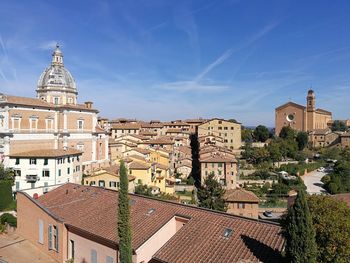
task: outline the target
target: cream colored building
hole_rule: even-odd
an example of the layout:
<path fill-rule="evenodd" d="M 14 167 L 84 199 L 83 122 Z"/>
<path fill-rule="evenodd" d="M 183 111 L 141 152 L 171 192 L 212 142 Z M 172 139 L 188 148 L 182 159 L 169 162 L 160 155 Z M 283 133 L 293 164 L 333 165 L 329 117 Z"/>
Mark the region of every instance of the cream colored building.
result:
<path fill-rule="evenodd" d="M 224 147 L 232 150 L 235 149 L 235 150 L 240 148 L 242 143 L 241 142 L 241 124 L 237 122 L 233 122 L 222 119 L 214 118 L 203 123 L 198 126 L 198 137 L 206 136 L 210 135 L 216 136 L 222 138 Z"/>
<path fill-rule="evenodd" d="M 225 156 L 224 154 L 212 154 L 211 156 L 204 158 L 201 156 L 200 160 L 201 174 L 201 183 L 204 184 L 205 179 L 212 173 L 214 173 L 216 180 L 226 189 L 235 189 L 236 187 L 237 176 L 238 168 L 236 159 L 229 156 Z"/>
<path fill-rule="evenodd" d="M 0 94 L 0 158 L 6 167 L 9 165 L 9 156 L 14 154 L 31 150 L 50 149 L 76 149 L 83 152 L 82 159 L 83 170 L 87 170 L 92 169 L 95 165 L 99 165 L 108 161 L 108 136 L 106 132 L 97 125 L 97 117 L 98 111 L 92 107 L 92 102 L 87 102 L 84 104 L 77 104 L 77 91 L 74 79 L 67 69 L 63 66 L 63 56 L 58 46 L 52 56 L 52 63 L 42 74 L 38 82 L 37 94 L 37 98 L 32 98 L 15 96 Z"/>
<path fill-rule="evenodd" d="M 275 132 L 278 136 L 283 126 L 289 126 L 296 130 L 301 131 L 310 132 L 316 129 L 327 129 L 328 125 L 332 120 L 332 113 L 328 111 L 322 109 L 316 108 L 316 98 L 313 90 L 309 90 L 306 99 L 306 107 L 302 105 L 297 104 L 293 102 L 289 102 L 284 104 L 280 106 L 275 109 Z"/>
<path fill-rule="evenodd" d="M 82 152 L 74 149 L 63 150 L 55 149 L 43 149 L 41 150 L 33 150 L 25 152 L 22 152 L 10 155 L 8 167 L 13 169 L 15 176 L 14 181 L 13 192 L 22 191 L 29 191 L 31 195 L 35 194 L 40 195 L 47 192 L 53 188 L 68 182 L 80 184 L 82 177 L 82 162 L 81 160 Z"/>

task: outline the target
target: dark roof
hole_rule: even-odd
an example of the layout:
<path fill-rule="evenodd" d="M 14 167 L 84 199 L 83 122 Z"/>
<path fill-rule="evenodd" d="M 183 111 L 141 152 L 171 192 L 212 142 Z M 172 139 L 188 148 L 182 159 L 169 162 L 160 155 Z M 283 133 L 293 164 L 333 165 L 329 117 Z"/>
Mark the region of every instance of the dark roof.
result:
<path fill-rule="evenodd" d="M 279 262 L 284 243 L 280 226 L 275 224 L 195 207 L 130 194 L 131 205 L 132 246 L 134 250 L 138 248 L 170 220 L 175 216 L 181 215 L 181 217 L 189 218 L 188 222 L 157 251 L 154 256 L 155 262 L 189 263 L 198 262 L 237 262 L 241 260 L 250 260 L 250 262 Z M 118 243 L 119 239 L 117 235 L 117 220 L 118 192 L 95 187 L 68 183 L 39 197 L 37 201 L 40 205 L 59 217 L 67 224 L 96 236 Z M 227 238 L 223 237 L 226 227 L 233 230 L 232 236 Z M 155 210 L 150 216 L 148 212 L 151 208 Z"/>

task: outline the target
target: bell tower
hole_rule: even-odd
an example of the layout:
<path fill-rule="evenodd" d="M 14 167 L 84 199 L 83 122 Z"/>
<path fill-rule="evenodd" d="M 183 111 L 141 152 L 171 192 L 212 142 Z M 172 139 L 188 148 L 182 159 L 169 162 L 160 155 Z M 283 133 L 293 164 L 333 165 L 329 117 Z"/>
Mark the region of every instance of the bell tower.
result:
<path fill-rule="evenodd" d="M 314 92 L 311 88 L 308 92 L 306 99 L 307 100 L 306 113 L 306 118 L 307 123 L 306 128 L 307 126 L 307 131 L 311 131 L 311 130 L 315 129 L 315 117 L 316 105 L 315 107 L 316 100 Z"/>

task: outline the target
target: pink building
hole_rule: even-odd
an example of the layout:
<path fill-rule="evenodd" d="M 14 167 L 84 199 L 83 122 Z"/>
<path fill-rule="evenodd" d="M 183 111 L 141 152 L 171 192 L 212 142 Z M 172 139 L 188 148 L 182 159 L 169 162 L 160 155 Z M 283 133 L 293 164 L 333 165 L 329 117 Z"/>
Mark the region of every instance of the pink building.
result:
<path fill-rule="evenodd" d="M 280 262 L 280 253 L 283 249 L 284 243 L 280 226 L 256 220 L 160 200 L 130 194 L 132 238 L 133 262 L 138 263 L 176 262 L 180 263 L 207 262 Z M 119 262 L 117 226 L 118 192 L 90 186 L 83 186 L 69 183 L 33 200 L 29 195 L 19 192 L 17 197 L 18 203 L 18 233 L 30 241 L 43 252 L 49 255 L 59 263 L 73 258 L 75 262 L 108 262 Z"/>

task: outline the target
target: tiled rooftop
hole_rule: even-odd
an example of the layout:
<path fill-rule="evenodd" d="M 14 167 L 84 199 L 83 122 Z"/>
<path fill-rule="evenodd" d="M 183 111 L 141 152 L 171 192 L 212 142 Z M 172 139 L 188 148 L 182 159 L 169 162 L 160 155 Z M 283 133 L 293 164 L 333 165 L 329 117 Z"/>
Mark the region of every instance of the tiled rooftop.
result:
<path fill-rule="evenodd" d="M 66 149 L 68 150 L 60 149 L 42 149 L 38 150 L 35 150 L 18 153 L 16 153 L 10 154 L 10 157 L 28 157 L 28 158 L 33 157 L 40 158 L 38 157 L 47 158 L 53 158 L 67 156 L 76 155 L 80 155 L 83 153 L 82 152 L 75 149 Z"/>
<path fill-rule="evenodd" d="M 280 226 L 274 224 L 213 211 L 135 195 L 130 195 L 131 203 L 132 246 L 134 250 L 138 248 L 162 227 L 167 222 L 177 214 L 191 219 L 164 245 L 154 254 L 154 262 L 190 263 L 197 262 L 242 262 L 246 260 L 250 262 L 280 262 L 280 253 L 284 244 Z M 117 210 L 118 192 L 103 189 L 89 186 L 81 186 L 69 183 L 39 197 L 38 203 L 52 213 L 60 218 L 67 224 L 90 233 L 114 242 L 118 242 L 117 229 Z M 223 236 L 226 229 L 232 229 L 232 235 L 228 237 Z M 153 211 L 151 215 L 146 214 L 152 207 Z"/>

